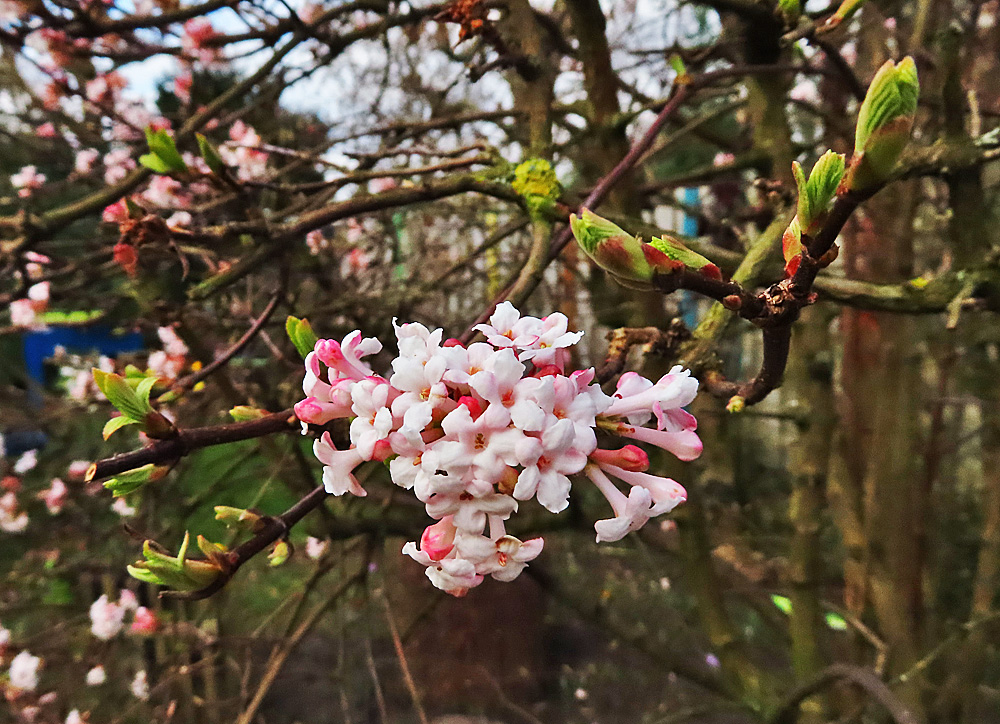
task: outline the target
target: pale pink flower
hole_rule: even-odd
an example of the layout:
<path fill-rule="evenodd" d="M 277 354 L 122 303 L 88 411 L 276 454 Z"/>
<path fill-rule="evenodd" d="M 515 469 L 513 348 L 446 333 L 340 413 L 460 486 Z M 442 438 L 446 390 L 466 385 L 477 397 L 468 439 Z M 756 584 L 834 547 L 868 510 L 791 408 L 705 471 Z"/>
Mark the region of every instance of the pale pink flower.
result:
<path fill-rule="evenodd" d="M 50 514 L 55 515 L 61 512 L 68 498 L 68 489 L 64 482 L 58 478 L 54 478 L 47 489 L 38 494 L 39 499 L 43 500 Z"/>
<path fill-rule="evenodd" d="M 100 152 L 92 148 L 88 148 L 77 151 L 74 162 L 74 169 L 77 174 L 84 175 L 91 173 L 100 156 Z"/>
<path fill-rule="evenodd" d="M 155 614 L 148 608 L 141 606 L 135 610 L 134 618 L 129 631 L 134 634 L 147 635 L 154 633 L 158 628 L 159 622 Z"/>
<path fill-rule="evenodd" d="M 110 602 L 107 595 L 103 595 L 91 605 L 89 613 L 91 621 L 91 632 L 96 638 L 106 641 L 112 639 L 120 633 L 124 626 L 125 609 L 120 605 Z"/>
<path fill-rule="evenodd" d="M 308 536 L 306 541 L 305 550 L 306 556 L 312 560 L 318 560 L 324 556 L 329 548 L 330 541 L 320 539 L 312 536 Z"/>
<path fill-rule="evenodd" d="M 355 477 L 353 471 L 364 459 L 358 449 L 353 447 L 347 450 L 337 450 L 328 431 L 322 437 L 314 442 L 314 454 L 320 462 L 324 463 L 323 483 L 326 490 L 330 494 L 338 496 L 348 492 L 361 498 L 367 494 Z"/>
<path fill-rule="evenodd" d="M 145 670 L 139 670 L 134 676 L 130 686 L 130 689 L 134 697 L 143 701 L 148 700 L 150 695 L 150 691 L 147 674 Z"/>
<path fill-rule="evenodd" d="M 99 665 L 89 669 L 86 675 L 85 682 L 87 686 L 98 686 L 106 682 L 107 679 L 106 672 L 103 666 Z"/>
<path fill-rule="evenodd" d="M 10 176 L 10 182 L 14 189 L 18 190 L 19 197 L 24 198 L 30 197 L 34 191 L 38 190 L 45 184 L 47 177 L 38 171 L 36 166 L 30 165 L 21 168 L 19 172 Z"/>
<path fill-rule="evenodd" d="M 20 652 L 12 659 L 8 673 L 11 686 L 15 689 L 26 691 L 32 691 L 37 688 L 39 681 L 39 671 L 42 661 L 40 657 L 34 656 L 25 650 Z"/>

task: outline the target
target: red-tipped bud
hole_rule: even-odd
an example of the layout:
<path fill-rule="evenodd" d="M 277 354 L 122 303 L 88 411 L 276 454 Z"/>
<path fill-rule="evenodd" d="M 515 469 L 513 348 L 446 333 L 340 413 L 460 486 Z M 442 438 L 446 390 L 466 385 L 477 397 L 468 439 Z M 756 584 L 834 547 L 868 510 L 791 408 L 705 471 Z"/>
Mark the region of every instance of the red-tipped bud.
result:
<path fill-rule="evenodd" d="M 612 450 L 596 449 L 589 458 L 599 465 L 612 465 L 631 472 L 645 472 L 649 467 L 649 458 L 645 451 L 635 445 L 628 445 L 618 450 Z"/>

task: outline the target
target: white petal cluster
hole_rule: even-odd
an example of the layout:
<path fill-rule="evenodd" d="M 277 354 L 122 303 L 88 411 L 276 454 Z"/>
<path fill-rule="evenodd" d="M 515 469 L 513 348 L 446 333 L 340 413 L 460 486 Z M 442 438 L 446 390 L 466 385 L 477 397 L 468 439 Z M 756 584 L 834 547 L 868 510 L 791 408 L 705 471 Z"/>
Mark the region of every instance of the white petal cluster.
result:
<path fill-rule="evenodd" d="M 598 450 L 596 428 L 668 449 L 682 459 L 693 459 L 701 450 L 693 417 L 681 408 L 693 400 L 699 383 L 678 366 L 655 384 L 632 372 L 623 376 L 613 397 L 606 395 L 594 381 L 594 369 L 566 372 L 570 349 L 583 334 L 569 331 L 566 316 L 556 313 L 541 319 L 523 316 L 509 303 L 502 303 L 486 324 L 476 327 L 488 340 L 465 346 L 417 323 L 394 325 L 399 353 L 386 380 L 361 359 L 382 350 L 380 342 L 352 331 L 342 342 L 319 340 L 305 361 L 304 398 L 294 408 L 303 425 L 323 425 L 337 418 L 350 418 L 350 448 L 337 449 L 328 431 L 313 444 L 316 457 L 324 464 L 323 483 L 330 494 L 366 495 L 352 471 L 365 461 L 387 461 L 393 483 L 412 491 L 436 522 L 426 529 L 419 542 L 406 543 L 402 551 L 423 565 L 434 586 L 460 596 L 489 576 L 505 581 L 513 580 L 542 550 L 541 538 L 523 541 L 506 534 L 505 523 L 523 501 L 533 499 L 555 514 L 568 507 L 572 476 L 584 472 L 608 498 L 616 518 L 597 523 L 598 540 L 617 540 L 686 499 L 684 489 L 674 481 L 647 473 L 648 456 L 633 444 L 618 450 Z M 628 495 L 621 492 L 608 475 L 632 486 Z M 643 427 L 655 418 L 656 428 Z"/>

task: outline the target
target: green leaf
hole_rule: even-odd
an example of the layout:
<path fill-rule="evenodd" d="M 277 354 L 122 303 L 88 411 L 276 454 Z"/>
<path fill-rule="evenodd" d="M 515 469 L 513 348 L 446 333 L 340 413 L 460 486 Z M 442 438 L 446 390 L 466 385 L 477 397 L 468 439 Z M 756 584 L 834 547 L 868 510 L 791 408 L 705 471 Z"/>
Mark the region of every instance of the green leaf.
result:
<path fill-rule="evenodd" d="M 154 376 L 142 378 L 135 387 L 136 394 L 142 404 L 151 409 L 149 398 L 152 390 L 159 380 Z"/>
<path fill-rule="evenodd" d="M 290 339 L 300 355 L 304 358 L 313 350 L 318 339 L 308 320 L 300 319 L 290 315 L 286 320 L 286 331 Z"/>
<path fill-rule="evenodd" d="M 112 492 L 114 496 L 119 497 L 130 494 L 140 489 L 150 482 L 162 478 L 168 468 L 148 464 L 142 467 L 120 474 L 104 482 L 103 486 Z"/>
<path fill-rule="evenodd" d="M 143 545 L 143 559 L 127 567 L 129 574 L 141 581 L 157 585 L 163 585 L 182 591 L 192 591 L 204 588 L 216 580 L 221 571 L 219 565 L 214 562 L 205 560 L 187 560 L 186 556 L 190 541 L 190 534 L 186 532 L 177 556 L 173 557 L 156 550 L 148 539 Z"/>
<path fill-rule="evenodd" d="M 775 594 L 771 594 L 771 599 L 775 606 L 781 611 L 787 615 L 790 615 L 792 611 L 792 604 L 789 598 Z"/>
<path fill-rule="evenodd" d="M 800 165 L 794 161 L 792 168 L 798 190 L 798 198 L 797 215 L 802 233 L 811 234 L 825 221 L 827 212 L 845 172 L 845 164 L 843 155 L 828 151 L 817 160 L 807 180 Z"/>
<path fill-rule="evenodd" d="M 603 218 L 587 209 L 582 209 L 580 216 L 570 215 L 571 230 L 581 249 L 600 267 L 615 276 L 616 280 L 628 285 L 629 282 L 644 283 L 648 289 L 655 272 L 648 262 L 642 248 L 643 244 L 640 239 L 630 234 L 609 220 Z"/>
<path fill-rule="evenodd" d="M 232 408 L 229 413 L 235 422 L 246 422 L 263 418 L 269 414 L 267 411 L 244 405 L 240 405 Z"/>
<path fill-rule="evenodd" d="M 906 56 L 898 65 L 889 60 L 876 72 L 858 114 L 855 153 L 868 152 L 868 142 L 876 132 L 897 118 L 911 116 L 916 112 L 919 90 L 919 83 L 916 67 L 912 57 Z"/>
<path fill-rule="evenodd" d="M 170 166 L 155 154 L 150 153 L 139 156 L 139 163 L 143 166 L 158 174 L 164 175 L 169 174 L 171 170 Z"/>
<path fill-rule="evenodd" d="M 666 255 L 672 262 L 678 262 L 687 268 L 696 271 L 713 278 L 721 278 L 721 273 L 717 266 L 705 257 L 691 250 L 678 240 L 668 236 L 651 239 L 650 246 Z"/>
<path fill-rule="evenodd" d="M 201 155 L 212 172 L 220 177 L 226 170 L 226 165 L 216 149 L 203 134 L 197 133 L 196 137 Z"/>
<path fill-rule="evenodd" d="M 838 631 L 844 631 L 848 629 L 848 625 L 846 620 L 838 614 L 833 612 L 827 612 L 824 617 L 827 625 L 830 629 Z"/>
<path fill-rule="evenodd" d="M 154 130 L 151 126 L 146 128 L 146 137 L 151 153 L 157 157 L 167 169 L 167 172 L 182 172 L 187 170 L 187 166 L 177 149 L 174 140 L 165 129 Z"/>
<path fill-rule="evenodd" d="M 102 431 L 102 436 L 104 440 L 108 440 L 115 432 L 126 426 L 134 424 L 139 424 L 139 422 L 125 415 L 121 415 L 110 419 L 109 418 Z"/>
<path fill-rule="evenodd" d="M 114 406 L 125 415 L 137 421 L 141 421 L 152 409 L 148 401 L 141 400 L 135 391 L 121 375 L 105 372 L 97 368 L 93 368 L 93 377 L 96 384 L 101 391 Z"/>

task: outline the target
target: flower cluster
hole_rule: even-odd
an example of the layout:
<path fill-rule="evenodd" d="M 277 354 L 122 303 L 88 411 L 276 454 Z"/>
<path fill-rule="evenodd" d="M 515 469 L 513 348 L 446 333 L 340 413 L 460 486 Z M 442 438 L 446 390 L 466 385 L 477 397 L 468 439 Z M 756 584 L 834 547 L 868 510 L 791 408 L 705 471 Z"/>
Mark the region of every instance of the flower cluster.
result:
<path fill-rule="evenodd" d="M 365 461 L 387 461 L 393 483 L 413 492 L 436 522 L 425 530 L 419 542 L 408 542 L 402 551 L 424 565 L 434 586 L 460 596 L 489 576 L 509 582 L 542 550 L 542 539 L 522 541 L 506 533 L 505 523 L 523 501 L 533 499 L 555 514 L 567 508 L 573 474 L 590 478 L 611 504 L 615 517 L 596 522 L 597 541 L 615 541 L 686 499 L 685 490 L 675 481 L 648 473 L 648 454 L 632 443 L 618 449 L 599 449 L 596 431 L 661 447 L 688 461 L 702 452 L 694 417 L 681 409 L 695 398 L 698 382 L 678 366 L 654 383 L 633 372 L 622 376 L 613 395 L 607 396 L 594 381 L 594 369 L 566 372 L 570 349 L 583 334 L 568 331 L 566 316 L 556 313 L 544 318 L 524 317 L 509 303 L 502 303 L 487 323 L 477 327 L 487 340 L 465 346 L 417 323 L 395 326 L 399 352 L 388 379 L 378 375 L 361 359 L 382 350 L 381 342 L 352 331 L 341 343 L 320 339 L 306 359 L 305 395 L 294 409 L 302 422 L 321 426 L 337 418 L 351 418 L 349 449 L 337 449 L 328 431 L 313 444 L 316 457 L 324 464 L 323 483 L 330 494 L 366 495 L 352 471 Z M 629 484 L 625 494 L 612 479 Z"/>

